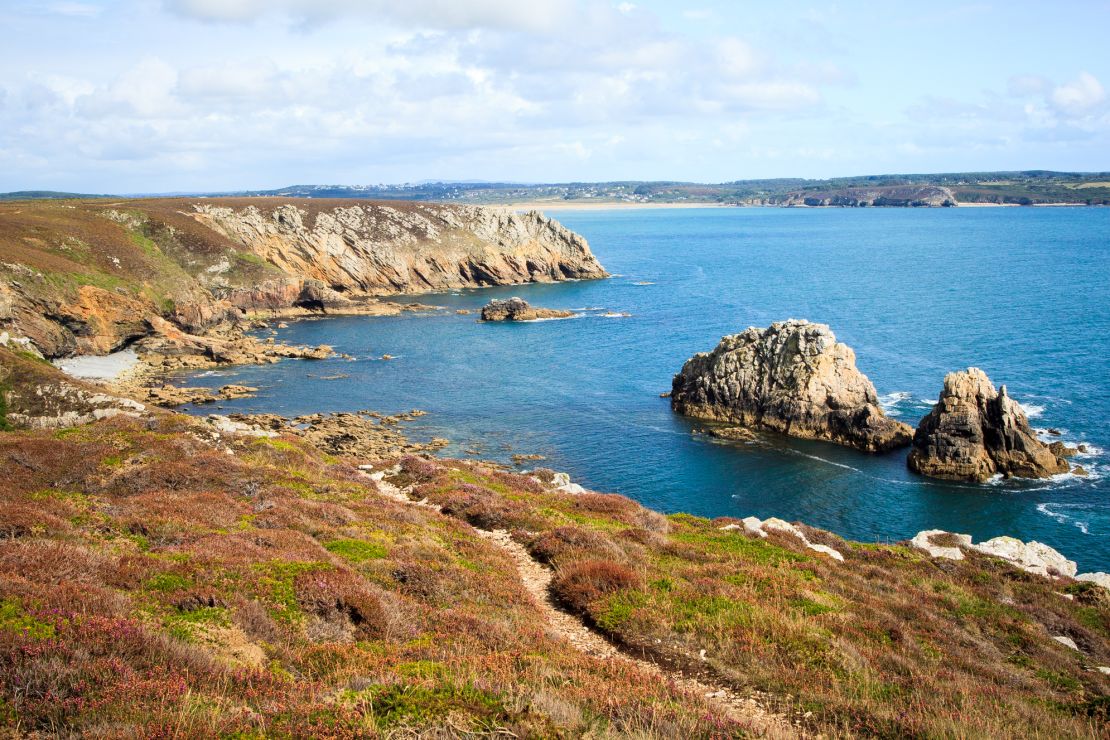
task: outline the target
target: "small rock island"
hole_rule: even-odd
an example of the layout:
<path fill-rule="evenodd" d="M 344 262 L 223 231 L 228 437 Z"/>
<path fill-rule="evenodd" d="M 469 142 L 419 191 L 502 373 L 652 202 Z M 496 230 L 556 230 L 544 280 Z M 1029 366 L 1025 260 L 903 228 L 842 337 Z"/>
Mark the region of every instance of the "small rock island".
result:
<path fill-rule="evenodd" d="M 884 416 L 872 382 L 856 368 L 854 351 L 837 340 L 827 325 L 798 320 L 790 320 L 724 337 L 713 351 L 692 356 L 672 381 L 671 408 L 682 415 L 735 423 L 748 428 L 769 430 L 800 438 L 826 440 L 869 452 L 883 452 L 910 445 L 913 429 L 907 425 Z"/>
<path fill-rule="evenodd" d="M 532 306 L 518 296 L 506 300 L 496 299 L 490 301 L 481 311 L 481 320 L 489 322 L 508 321 L 531 321 L 541 319 L 567 318 L 575 314 L 571 311 L 550 309 Z"/>
<path fill-rule="evenodd" d="M 1043 478 L 1069 471 L 1069 465 L 1057 451 L 1067 454 L 1071 450 L 1061 445 L 1055 450 L 1037 439 L 1020 405 L 1008 396 L 1004 384 L 998 391 L 983 370 L 973 367 L 946 375 L 940 398 L 930 413 L 924 417 L 917 428 L 907 463 L 910 469 L 920 474 L 936 478 L 983 482 L 998 474 L 1008 477 Z"/>

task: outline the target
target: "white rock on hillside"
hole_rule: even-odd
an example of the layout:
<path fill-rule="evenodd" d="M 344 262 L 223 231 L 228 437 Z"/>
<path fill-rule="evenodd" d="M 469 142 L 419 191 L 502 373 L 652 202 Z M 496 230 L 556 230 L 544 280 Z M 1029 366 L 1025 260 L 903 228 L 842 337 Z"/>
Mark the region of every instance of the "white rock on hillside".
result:
<path fill-rule="evenodd" d="M 963 560 L 962 547 L 1007 560 L 1025 571 L 1044 576 L 1059 576 L 1076 577 L 1077 565 L 1049 546 L 1035 541 L 1026 543 L 1016 538 L 1004 536 L 994 538 L 978 544 L 973 544 L 970 535 L 948 533 L 942 530 L 927 530 L 918 533 L 911 541 L 911 546 L 927 552 L 930 556 L 956 560 Z M 957 538 L 958 546 L 941 546 L 934 543 L 934 538 L 944 535 Z M 1107 574 L 1085 574 L 1091 577 L 1084 579 L 1099 582 L 1098 576 Z"/>
<path fill-rule="evenodd" d="M 911 545 L 916 548 L 927 552 L 930 556 L 961 561 L 964 557 L 961 547 L 969 547 L 973 544 L 970 535 L 950 533 L 937 529 L 919 532 L 911 541 Z M 932 542 L 933 537 L 944 535 L 957 538 L 960 546 L 945 546 L 937 545 Z"/>
<path fill-rule="evenodd" d="M 1079 581 L 1091 582 L 1110 590 L 1110 573 L 1100 572 L 1094 572 L 1075 575 L 1075 579 Z"/>
<path fill-rule="evenodd" d="M 772 531 L 792 535 L 801 541 L 807 548 L 827 555 L 839 561 L 844 561 L 843 555 L 835 549 L 825 545 L 810 542 L 804 533 L 794 525 L 781 519 L 772 517 L 764 521 L 752 516 L 742 519 L 742 525 L 730 524 L 724 526 L 720 529 L 726 531 L 743 529 L 747 534 L 764 538 L 768 536 L 768 532 Z"/>

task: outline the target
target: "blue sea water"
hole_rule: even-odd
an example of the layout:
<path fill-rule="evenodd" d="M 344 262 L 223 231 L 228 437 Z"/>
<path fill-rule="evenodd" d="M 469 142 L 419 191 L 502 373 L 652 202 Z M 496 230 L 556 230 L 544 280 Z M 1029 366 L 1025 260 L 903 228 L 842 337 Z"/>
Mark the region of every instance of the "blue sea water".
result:
<path fill-rule="evenodd" d="M 391 412 L 420 407 L 430 413 L 406 428 L 414 438 L 449 437 L 455 443 L 442 454 L 508 460 L 513 453 L 537 453 L 587 487 L 625 494 L 659 510 L 713 516 L 774 516 L 806 522 L 861 541 L 896 541 L 929 527 L 969 533 L 978 540 L 1004 534 L 1045 542 L 1078 561 L 1081 570 L 1110 570 L 1110 414 L 1110 208 L 826 209 L 699 209 L 568 211 L 554 215 L 587 238 L 613 279 L 491 289 L 402 299 L 446 306 L 447 312 L 386 318 L 354 317 L 295 322 L 278 334 L 282 342 L 332 345 L 358 360 L 291 361 L 194 378 L 196 384 L 242 383 L 262 387 L 258 397 L 225 402 L 224 411 L 299 413 L 367 409 Z M 858 367 L 872 379 L 890 414 L 914 425 L 929 410 L 948 371 L 977 365 L 1027 408 L 1033 426 L 1059 428 L 1066 442 L 1090 444 L 1091 453 L 1076 459 L 1091 476 L 970 485 L 927 480 L 905 470 L 905 451 L 875 456 L 832 445 L 764 435 L 756 444 L 722 442 L 691 433 L 704 424 L 676 416 L 660 396 L 688 355 L 713 348 L 722 335 L 792 317 L 827 323 L 856 352 Z M 514 295 L 545 307 L 575 309 L 579 318 L 519 324 L 483 324 L 453 309 L 476 309 L 492 298 Z"/>

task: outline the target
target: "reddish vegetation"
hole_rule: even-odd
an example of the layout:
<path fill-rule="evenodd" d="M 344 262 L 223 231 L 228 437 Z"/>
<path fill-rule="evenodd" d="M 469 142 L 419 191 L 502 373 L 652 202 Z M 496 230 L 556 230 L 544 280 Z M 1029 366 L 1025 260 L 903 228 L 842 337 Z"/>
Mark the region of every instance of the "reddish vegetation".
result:
<path fill-rule="evenodd" d="M 517 475 L 480 463 L 411 457 L 373 463 L 414 500 L 441 504 L 446 515 L 385 496 L 354 463 L 323 454 L 295 438 L 216 437 L 201 421 L 161 412 L 144 421 L 118 419 L 52 432 L 0 432 L 0 723 L 14 733 L 121 737 L 268 736 L 354 737 L 428 732 L 565 736 L 707 737 L 733 735 L 745 730 L 704 700 L 621 661 L 593 659 L 550 634 L 510 555 L 470 526 L 503 529 L 554 572 L 553 596 L 627 650 L 738 692 L 760 691 L 773 708 L 828 736 L 1100 737 L 1106 734 L 1110 678 L 1096 669 L 1110 664 L 1110 594 L 1093 584 L 1040 578 L 974 552 L 964 561 L 934 561 L 904 546 L 855 544 L 806 527 L 806 535 L 844 553 L 843 564 L 806 549 L 786 534 L 757 539 L 720 528 L 731 521 L 660 515 L 620 496 L 555 492 L 550 474 Z M 57 375 L 49 366 L 0 351 L 1 385 L 19 388 Z M 1075 651 L 1052 637 L 1073 639 Z"/>
<path fill-rule="evenodd" d="M 552 584 L 552 589 L 555 595 L 560 601 L 576 611 L 587 613 L 589 606 L 608 594 L 627 589 L 639 589 L 642 585 L 641 579 L 630 568 L 613 562 L 600 560 L 586 560 L 569 565 L 559 570 Z"/>

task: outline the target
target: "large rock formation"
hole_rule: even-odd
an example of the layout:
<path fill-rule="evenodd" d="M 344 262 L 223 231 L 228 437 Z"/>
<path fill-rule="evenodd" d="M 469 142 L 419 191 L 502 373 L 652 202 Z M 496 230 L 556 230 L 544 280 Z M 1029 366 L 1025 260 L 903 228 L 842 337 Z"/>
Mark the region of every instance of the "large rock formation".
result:
<path fill-rule="evenodd" d="M 921 421 L 916 431 L 908 463 L 911 470 L 931 477 L 982 482 L 996 475 L 1041 478 L 1069 471 L 1068 462 L 1056 455 L 1035 436 L 1020 405 L 1008 396 L 1004 385 L 997 391 L 985 373 L 977 367 L 947 374 L 937 405 Z"/>
<path fill-rule="evenodd" d="M 550 309 L 532 306 L 518 296 L 506 300 L 494 299 L 481 309 L 481 321 L 532 321 L 541 319 L 562 318 L 568 318 L 575 314 L 571 311 Z"/>
<path fill-rule="evenodd" d="M 753 428 L 767 429 L 801 438 L 827 440 L 875 453 L 909 445 L 913 429 L 882 414 L 873 384 L 856 368 L 854 351 L 837 341 L 827 325 L 792 320 L 773 324 L 767 329 L 750 328 L 739 334 L 724 337 L 711 353 L 700 353 L 688 360 L 672 382 L 671 408 L 684 415 L 736 423 Z"/>
<path fill-rule="evenodd" d="M 252 205 L 240 209 L 214 203 L 195 204 L 195 218 L 287 273 L 315 279 L 334 289 L 378 293 L 420 292 L 477 286 L 604 277 L 608 275 L 592 254 L 585 239 L 538 212 L 522 214 L 481 207 L 426 204 L 352 204 L 323 209 L 288 203 L 264 210 Z"/>

